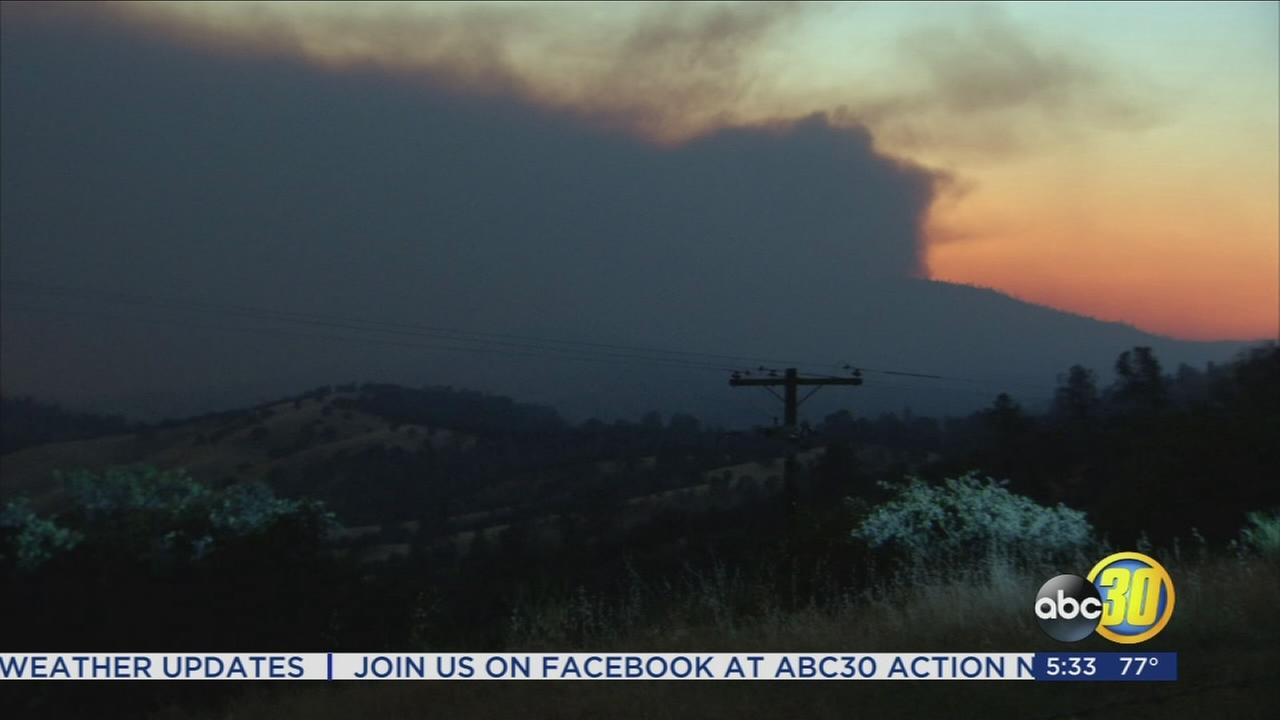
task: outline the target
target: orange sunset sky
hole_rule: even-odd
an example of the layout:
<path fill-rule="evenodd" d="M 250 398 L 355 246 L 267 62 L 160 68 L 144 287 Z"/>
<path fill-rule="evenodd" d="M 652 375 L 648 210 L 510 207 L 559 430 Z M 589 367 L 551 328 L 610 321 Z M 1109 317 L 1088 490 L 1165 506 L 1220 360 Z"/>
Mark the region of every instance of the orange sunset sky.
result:
<path fill-rule="evenodd" d="M 262 46 L 336 68 L 369 63 L 450 77 L 462 84 L 521 94 L 669 144 L 725 124 L 758 122 L 824 112 L 840 120 L 865 124 L 887 153 L 945 172 L 949 179 L 927 222 L 927 273 L 936 279 L 993 287 L 1020 298 L 1185 339 L 1274 339 L 1280 322 L 1280 151 L 1277 3 L 880 3 L 785 5 L 421 4 L 363 3 L 154 3 L 120 6 L 126 17 L 199 42 Z"/>

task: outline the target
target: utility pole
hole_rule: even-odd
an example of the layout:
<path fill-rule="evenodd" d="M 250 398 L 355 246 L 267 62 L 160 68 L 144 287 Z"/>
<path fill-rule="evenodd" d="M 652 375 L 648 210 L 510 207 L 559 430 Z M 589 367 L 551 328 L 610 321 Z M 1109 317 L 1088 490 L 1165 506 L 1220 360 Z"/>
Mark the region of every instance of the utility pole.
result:
<path fill-rule="evenodd" d="M 798 498 L 798 489 L 796 485 L 796 449 L 799 439 L 797 424 L 799 406 L 819 390 L 828 385 L 844 385 L 855 386 L 863 384 L 860 371 L 854 368 L 850 377 L 823 376 L 815 377 L 800 377 L 796 368 L 786 368 L 780 378 L 775 370 L 769 370 L 763 367 L 758 369 L 764 376 L 751 376 L 751 371 L 733 372 L 728 383 L 733 387 L 763 387 L 784 402 L 784 430 L 790 435 L 791 445 L 784 466 L 784 483 L 788 511 L 795 511 Z M 797 397 L 799 386 L 809 386 L 813 388 L 802 398 Z M 783 387 L 783 395 L 779 396 L 773 388 Z"/>
<path fill-rule="evenodd" d="M 761 370 L 768 375 L 761 377 L 752 377 L 749 372 L 734 372 L 728 384 L 735 387 L 748 386 L 764 387 L 777 396 L 772 387 L 782 386 L 785 394 L 779 398 L 784 401 L 784 424 L 788 430 L 794 432 L 797 426 L 798 406 L 823 387 L 829 385 L 862 385 L 863 381 L 859 372 L 855 370 L 851 377 L 826 376 L 822 377 L 800 377 L 796 368 L 786 368 L 781 377 L 777 377 L 777 371 Z M 804 398 L 798 400 L 798 389 L 801 385 L 814 387 Z"/>

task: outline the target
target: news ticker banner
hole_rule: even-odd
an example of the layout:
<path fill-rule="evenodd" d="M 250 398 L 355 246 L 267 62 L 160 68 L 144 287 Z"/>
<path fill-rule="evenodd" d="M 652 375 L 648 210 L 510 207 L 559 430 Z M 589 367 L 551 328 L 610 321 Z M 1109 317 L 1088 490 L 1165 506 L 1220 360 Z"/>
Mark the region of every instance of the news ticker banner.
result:
<path fill-rule="evenodd" d="M 624 680 L 985 680 L 1060 681 L 1177 681 L 1177 652 L 1079 652 L 1071 653 L 875 653 L 869 654 L 741 653 L 429 653 L 407 654 L 337 653 L 48 653 L 0 653 L 0 680 Z"/>

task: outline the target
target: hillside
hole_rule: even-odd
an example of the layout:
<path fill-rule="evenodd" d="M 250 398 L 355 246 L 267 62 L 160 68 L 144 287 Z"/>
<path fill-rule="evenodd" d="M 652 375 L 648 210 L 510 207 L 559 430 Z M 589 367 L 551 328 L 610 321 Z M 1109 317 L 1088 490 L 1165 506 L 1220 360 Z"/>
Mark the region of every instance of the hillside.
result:
<path fill-rule="evenodd" d="M 83 468 L 95 470 L 117 465 L 146 464 L 162 469 L 184 468 L 197 478 L 219 484 L 247 481 L 261 481 L 294 474 L 300 468 L 323 461 L 338 453 L 357 453 L 372 448 L 415 450 L 423 447 L 465 449 L 474 445 L 476 438 L 444 428 L 394 423 L 365 411 L 341 408 L 360 396 L 354 391 L 312 395 L 235 412 L 229 412 L 148 428 L 135 432 L 69 442 L 47 444 L 0 456 L 0 496 L 29 495 L 40 506 L 56 505 L 60 489 L 53 480 L 53 472 Z"/>
<path fill-rule="evenodd" d="M 699 513 L 730 507 L 742 499 L 781 493 L 781 445 L 768 437 L 721 443 L 717 432 L 665 439 L 663 428 L 616 428 L 583 432 L 564 428 L 550 411 L 475 393 L 401 388 L 388 385 L 347 386 L 321 389 L 275 403 L 147 427 L 135 432 L 37 446 L 0 456 L 0 501 L 24 495 L 41 511 L 56 512 L 65 506 L 66 490 L 57 473 L 145 465 L 164 470 L 184 470 L 198 481 L 217 486 L 260 481 L 283 495 L 324 500 L 346 526 L 334 539 L 371 560 L 409 554 L 409 542 L 451 546 L 454 552 L 467 554 L 479 536 L 494 544 L 516 523 L 542 546 L 562 546 L 562 527 L 576 516 L 615 513 L 614 531 L 628 531 L 666 510 Z M 798 454 L 801 465 L 813 464 L 822 454 L 820 446 Z M 672 478 L 673 462 L 682 469 Z"/>
<path fill-rule="evenodd" d="M 873 479 L 899 477 L 918 468 L 957 473 L 977 468 L 1010 479 L 1035 498 L 1103 507 L 1120 529 L 1130 527 L 1115 501 L 1138 482 L 1185 488 L 1177 493 L 1161 492 L 1164 509 L 1146 503 L 1138 511 L 1152 531 L 1170 529 L 1196 513 L 1195 491 L 1205 480 L 1203 468 L 1177 458 L 1194 452 L 1217 431 L 1200 425 L 1236 406 L 1236 417 L 1266 417 L 1266 408 L 1247 404 L 1267 397 L 1272 350 L 1264 345 L 1227 364 L 1163 375 L 1156 354 L 1143 350 L 1140 373 L 1101 387 L 1086 372 L 1083 386 L 1058 385 L 1059 398 L 1076 396 L 1096 421 L 1114 422 L 1136 411 L 1194 413 L 1169 415 L 1141 468 L 1120 464 L 1135 451 L 1121 442 L 1097 444 L 1084 430 L 1066 426 L 1061 407 L 1035 420 L 1036 407 L 1005 396 L 978 413 L 941 420 L 906 411 L 872 417 L 843 410 L 828 414 L 795 444 L 772 433 L 724 431 L 688 415 L 648 415 L 640 422 L 566 422 L 551 408 L 470 391 L 375 384 L 331 386 L 246 409 L 145 426 L 135 432 L 39 446 L 0 456 L 0 501 L 27 495 L 39 510 L 58 511 L 66 495 L 54 471 L 101 471 L 112 466 L 139 465 L 185 470 L 196 480 L 214 487 L 258 481 L 284 497 L 324 501 L 347 529 L 340 537 L 389 555 L 406 554 L 410 545 L 467 553 L 477 542 L 500 543 L 503 537 L 537 538 L 537 544 L 555 549 L 583 541 L 612 542 L 667 524 L 704 523 L 716 514 L 758 504 L 786 508 L 805 495 L 810 501 L 876 497 Z M 1266 495 L 1250 487 L 1252 456 L 1232 454 L 1232 466 L 1219 462 L 1234 500 L 1220 503 L 1221 512 L 1196 522 L 1201 531 L 1224 532 L 1239 525 L 1241 512 Z M 795 486 L 785 487 L 781 458 L 798 453 Z M 1151 421 L 1139 418 L 1115 435 L 1141 431 Z M 809 418 L 820 408 L 806 404 Z"/>

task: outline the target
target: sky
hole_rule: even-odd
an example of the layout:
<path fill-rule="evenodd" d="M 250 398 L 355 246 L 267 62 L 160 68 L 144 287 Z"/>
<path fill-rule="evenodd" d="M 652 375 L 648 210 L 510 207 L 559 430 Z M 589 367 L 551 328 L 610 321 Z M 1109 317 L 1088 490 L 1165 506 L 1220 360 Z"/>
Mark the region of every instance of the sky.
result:
<path fill-rule="evenodd" d="M 724 381 L 747 360 L 829 373 L 856 367 L 934 374 L 946 379 L 883 374 L 857 390 L 859 411 L 965 412 L 1004 391 L 1047 398 L 1058 375 L 1075 362 L 1106 372 L 1121 350 L 1148 344 L 1169 367 L 1229 359 L 1241 340 L 1274 337 L 1277 317 L 1275 5 L 1143 6 L 663 4 L 3 4 L 0 26 L 0 368 L 4 391 L 151 418 L 267 401 L 323 384 L 366 380 L 475 388 L 553 405 L 575 416 L 632 417 L 655 408 L 729 421 L 762 414 Z M 842 407 L 848 395 L 822 393 L 809 408 Z"/>
<path fill-rule="evenodd" d="M 333 69 L 371 64 L 447 76 L 461 86 L 521 95 L 661 142 L 676 143 L 725 125 L 795 118 L 818 112 L 869 128 L 878 148 L 945 173 L 952 181 L 930 208 L 924 271 L 933 278 L 994 288 L 1023 299 L 1184 339 L 1274 338 L 1280 325 L 1280 160 L 1278 3 L 891 3 L 703 5 L 592 4 L 304 3 L 149 3 L 121 8 L 122 14 L 196 42 L 274 49 Z"/>

